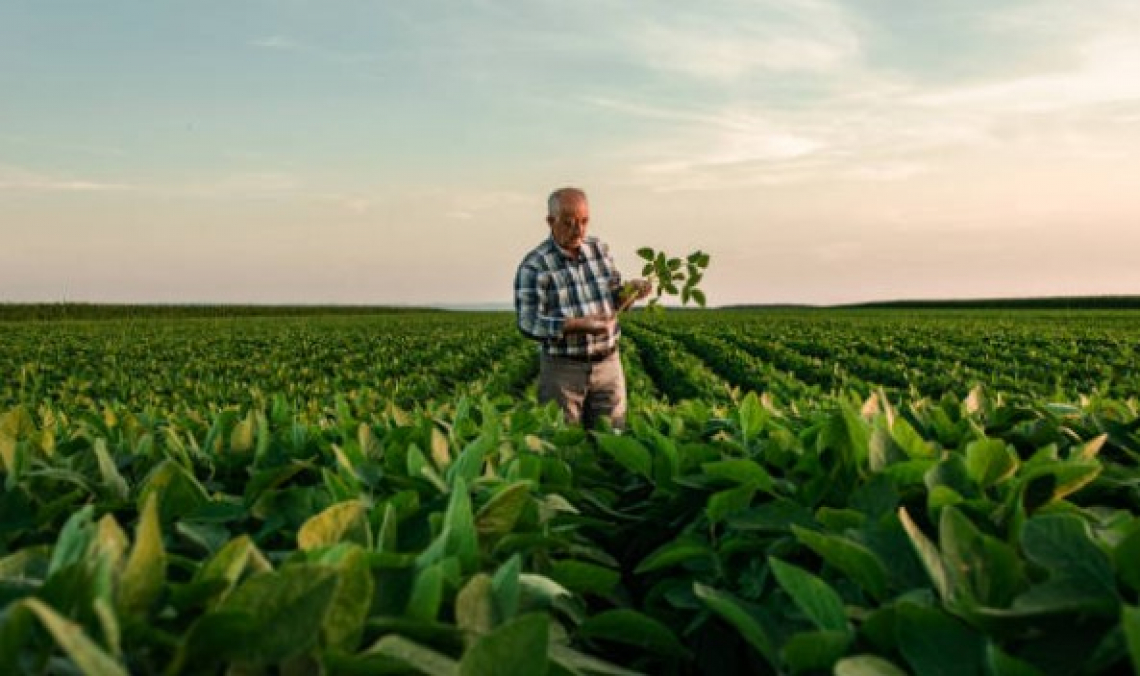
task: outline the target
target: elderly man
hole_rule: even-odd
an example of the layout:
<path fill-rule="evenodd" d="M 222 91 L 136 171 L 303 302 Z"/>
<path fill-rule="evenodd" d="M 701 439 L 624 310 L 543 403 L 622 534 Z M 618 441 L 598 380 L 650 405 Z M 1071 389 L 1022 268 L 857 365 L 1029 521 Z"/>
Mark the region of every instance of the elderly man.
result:
<path fill-rule="evenodd" d="M 515 304 L 519 329 L 527 336 L 541 343 L 538 397 L 541 402 L 557 401 L 568 422 L 593 428 L 601 417 L 608 417 L 613 427 L 620 429 L 625 426 L 626 404 L 625 379 L 617 349 L 620 332 L 616 319 L 621 278 L 610 256 L 608 247 L 595 237 L 588 237 L 589 207 L 585 192 L 576 188 L 562 188 L 549 195 L 547 220 L 551 236 L 526 255 L 518 268 L 515 280 Z M 639 299 L 647 296 L 652 289 L 646 280 L 634 280 Z"/>

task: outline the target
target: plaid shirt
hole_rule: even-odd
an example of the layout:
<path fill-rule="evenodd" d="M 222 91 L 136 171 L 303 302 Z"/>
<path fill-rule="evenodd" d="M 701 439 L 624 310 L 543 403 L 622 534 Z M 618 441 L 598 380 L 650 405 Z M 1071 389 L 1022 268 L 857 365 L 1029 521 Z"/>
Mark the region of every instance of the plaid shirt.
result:
<path fill-rule="evenodd" d="M 610 256 L 608 246 L 589 235 L 581 245 L 578 258 L 574 259 L 550 237 L 526 255 L 518 268 L 514 284 L 518 327 L 523 334 L 542 343 L 543 353 L 553 356 L 587 356 L 601 354 L 616 348 L 620 327 L 613 335 L 597 336 L 579 333 L 563 334 L 566 318 L 598 314 L 614 314 L 616 307 L 616 294 L 622 280 Z"/>

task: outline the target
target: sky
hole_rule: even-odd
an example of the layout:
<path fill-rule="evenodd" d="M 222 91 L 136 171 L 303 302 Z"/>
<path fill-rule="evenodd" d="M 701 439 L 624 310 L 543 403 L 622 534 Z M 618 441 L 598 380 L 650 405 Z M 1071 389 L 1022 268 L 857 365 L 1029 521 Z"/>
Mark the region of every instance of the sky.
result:
<path fill-rule="evenodd" d="M 0 302 L 448 304 L 510 303 L 517 262 L 547 236 L 545 197 L 556 187 L 578 185 L 591 195 L 591 233 L 606 241 L 627 277 L 640 273 L 636 250 L 646 245 L 676 256 L 703 249 L 712 259 L 702 287 L 712 305 L 751 303 L 840 304 L 870 300 L 1140 294 L 1140 5 L 1136 0 L 843 0 L 528 0 L 168 0 L 5 0 L 0 6 Z"/>

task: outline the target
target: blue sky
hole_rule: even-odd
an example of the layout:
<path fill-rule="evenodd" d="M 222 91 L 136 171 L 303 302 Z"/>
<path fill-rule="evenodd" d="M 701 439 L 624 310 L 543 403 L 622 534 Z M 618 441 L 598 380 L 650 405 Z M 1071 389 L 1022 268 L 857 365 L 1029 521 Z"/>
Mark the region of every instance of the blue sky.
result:
<path fill-rule="evenodd" d="M 592 195 L 592 233 L 610 242 L 620 267 L 636 273 L 635 249 L 647 245 L 680 255 L 700 247 L 714 256 L 705 284 L 711 303 L 774 302 L 837 303 L 877 299 L 1140 293 L 1140 199 L 1140 5 L 1133 0 L 904 2 L 900 0 L 714 0 L 698 3 L 641 0 L 352 2 L 291 0 L 172 2 L 7 0 L 0 16 L 0 301 L 439 303 L 507 302 L 516 262 L 548 232 L 542 218 L 546 193 L 569 183 Z"/>

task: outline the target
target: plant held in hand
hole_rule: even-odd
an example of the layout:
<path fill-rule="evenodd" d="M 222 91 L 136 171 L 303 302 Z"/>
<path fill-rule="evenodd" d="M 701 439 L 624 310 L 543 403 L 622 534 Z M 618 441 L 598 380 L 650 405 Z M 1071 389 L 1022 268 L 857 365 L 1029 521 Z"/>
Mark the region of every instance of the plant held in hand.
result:
<path fill-rule="evenodd" d="M 647 306 L 651 310 L 659 309 L 661 298 L 666 295 L 680 297 L 682 305 L 686 305 L 691 301 L 702 307 L 706 305 L 706 296 L 698 286 L 710 261 L 710 255 L 699 250 L 691 253 L 686 258 L 672 257 L 648 247 L 642 247 L 637 252 L 638 256 L 646 261 L 641 273 L 655 291 Z M 637 283 L 631 281 L 622 285 L 618 312 L 628 309 L 640 296 L 640 290 Z"/>

